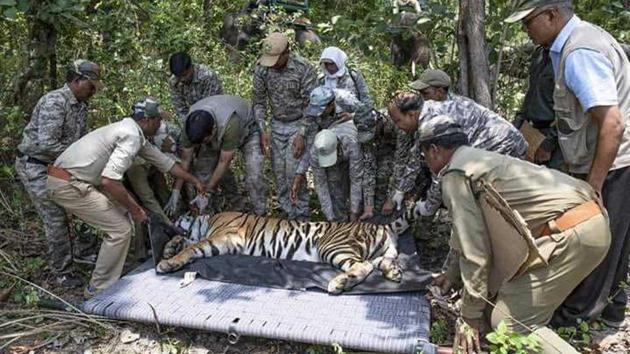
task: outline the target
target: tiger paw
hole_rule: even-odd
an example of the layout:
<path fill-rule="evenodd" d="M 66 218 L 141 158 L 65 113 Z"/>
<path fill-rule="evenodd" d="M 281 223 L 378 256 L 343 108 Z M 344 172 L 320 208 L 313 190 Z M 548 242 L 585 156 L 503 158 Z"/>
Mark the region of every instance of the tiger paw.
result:
<path fill-rule="evenodd" d="M 185 244 L 186 240 L 183 236 L 177 235 L 167 242 L 163 250 L 163 255 L 162 255 L 164 259 L 169 259 L 173 257 L 183 249 Z"/>
<path fill-rule="evenodd" d="M 402 280 L 403 275 L 403 271 L 400 265 L 397 261 L 394 261 L 389 264 L 383 270 L 383 276 L 387 279 L 391 281 L 397 282 L 401 282 Z"/>
<path fill-rule="evenodd" d="M 162 274 L 171 272 L 176 271 L 178 267 L 177 266 L 172 264 L 169 260 L 161 260 L 156 267 L 156 271 L 158 274 Z"/>
<path fill-rule="evenodd" d="M 340 274 L 329 281 L 328 285 L 327 290 L 329 294 L 339 294 L 343 292 L 348 283 L 348 276 L 345 274 Z"/>

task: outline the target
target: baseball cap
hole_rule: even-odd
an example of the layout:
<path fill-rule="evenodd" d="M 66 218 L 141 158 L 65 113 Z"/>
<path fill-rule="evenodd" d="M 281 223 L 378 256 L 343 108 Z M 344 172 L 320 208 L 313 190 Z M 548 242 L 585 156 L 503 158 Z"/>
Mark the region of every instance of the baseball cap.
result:
<path fill-rule="evenodd" d="M 142 114 L 143 118 L 148 118 L 153 117 L 160 116 L 160 107 L 158 101 L 151 97 L 145 97 L 141 98 L 134 103 L 132 107 L 132 115 L 134 116 Z"/>
<path fill-rule="evenodd" d="M 429 119 L 421 124 L 418 129 L 418 138 L 420 142 L 425 141 L 444 136 L 460 133 L 464 134 L 464 131 L 460 124 L 453 118 L 447 115 L 439 115 Z"/>
<path fill-rule="evenodd" d="M 282 53 L 287 49 L 288 45 L 288 38 L 282 33 L 277 32 L 269 34 L 263 41 L 262 46 L 262 54 L 258 61 L 259 64 L 266 67 L 270 67 L 275 65 L 279 58 Z"/>
<path fill-rule="evenodd" d="M 325 109 L 335 98 L 335 94 L 334 90 L 328 87 L 323 86 L 319 86 L 312 91 L 310 95 L 309 104 L 305 111 L 305 116 L 317 117 L 321 115 Z"/>
<path fill-rule="evenodd" d="M 428 69 L 423 72 L 419 79 L 409 84 L 409 87 L 413 89 L 418 91 L 423 90 L 429 87 L 450 87 L 451 83 L 451 79 L 447 73 L 441 70 L 435 69 Z"/>
<path fill-rule="evenodd" d="M 562 4 L 572 2 L 569 0 L 516 0 L 514 3 L 514 9 L 511 15 L 503 21 L 509 23 L 513 23 L 521 20 L 526 17 L 531 13 L 537 8 L 550 5 Z"/>
<path fill-rule="evenodd" d="M 100 67 L 96 63 L 83 59 L 77 59 L 70 64 L 70 70 L 88 79 L 99 90 L 103 88 L 103 85 L 100 79 Z"/>
<path fill-rule="evenodd" d="M 336 163 L 337 159 L 337 135 L 331 130 L 327 129 L 323 129 L 315 136 L 314 143 L 314 147 L 315 151 L 320 167 L 324 168 L 332 166 Z"/>

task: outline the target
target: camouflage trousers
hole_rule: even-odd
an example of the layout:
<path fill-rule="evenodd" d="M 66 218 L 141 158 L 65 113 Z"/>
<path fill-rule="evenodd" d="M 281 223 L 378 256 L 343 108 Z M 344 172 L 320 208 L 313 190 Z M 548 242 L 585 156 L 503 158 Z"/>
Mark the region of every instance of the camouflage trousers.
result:
<path fill-rule="evenodd" d="M 375 155 L 374 199 L 374 212 L 380 212 L 384 204 L 389 197 L 388 193 L 390 189 L 390 185 L 392 184 L 393 173 L 395 165 L 394 150 L 390 154 L 382 153 Z"/>
<path fill-rule="evenodd" d="M 334 214 L 334 219 L 328 221 L 347 222 L 350 208 L 349 207 L 350 180 L 349 177 L 349 166 L 347 162 L 336 163 L 334 166 L 325 169 L 326 177 L 327 180 L 315 184 L 316 188 L 325 183 L 326 183 L 330 196 L 330 201 L 332 205 L 332 209 Z M 322 209 L 325 207 L 322 204 Z"/>
<path fill-rule="evenodd" d="M 372 140 L 367 142 L 361 143 L 361 147 L 363 158 L 363 164 L 364 168 L 362 185 L 363 193 L 363 202 L 364 208 L 368 206 L 374 206 L 375 191 L 376 185 L 377 164 L 376 163 L 374 141 Z"/>
<path fill-rule="evenodd" d="M 41 218 L 47 242 L 47 260 L 52 271 L 56 273 L 68 272 L 73 259 L 73 255 L 82 255 L 90 252 L 95 240 L 91 238 L 84 238 L 82 234 L 78 234 L 76 240 L 70 240 L 69 221 L 65 210 L 50 199 L 46 189 L 47 173 L 47 166 L 40 164 L 28 162 L 26 156 L 16 158 L 15 166 L 17 174 L 25 189 L 35 209 Z"/>
<path fill-rule="evenodd" d="M 292 219 L 297 218 L 307 218 L 310 216 L 308 191 L 304 183 L 298 192 L 297 201 L 296 205 L 290 202 L 290 189 L 301 159 L 306 158 L 306 153 L 297 159 L 293 157 L 293 142 L 298 134 L 302 121 L 298 120 L 291 122 L 282 122 L 276 119 L 272 119 L 271 126 L 271 150 L 272 168 L 275 176 L 276 186 L 276 192 L 278 196 L 280 206 L 288 218 Z"/>
<path fill-rule="evenodd" d="M 266 214 L 267 190 L 263 177 L 263 166 L 264 158 L 260 146 L 260 133 L 256 130 L 247 138 L 245 142 L 240 148 L 244 156 L 245 182 L 245 188 L 247 192 L 255 214 L 262 215 Z M 237 183 L 231 168 L 229 168 L 224 175 L 219 185 L 222 193 L 216 198 L 210 198 L 215 212 L 226 210 L 226 205 L 232 208 L 239 208 L 236 206 L 241 205 L 241 197 L 238 191 Z M 192 173 L 201 180 L 207 183 L 212 176 L 219 160 L 220 151 L 213 150 L 206 146 L 202 146 L 193 166 Z"/>

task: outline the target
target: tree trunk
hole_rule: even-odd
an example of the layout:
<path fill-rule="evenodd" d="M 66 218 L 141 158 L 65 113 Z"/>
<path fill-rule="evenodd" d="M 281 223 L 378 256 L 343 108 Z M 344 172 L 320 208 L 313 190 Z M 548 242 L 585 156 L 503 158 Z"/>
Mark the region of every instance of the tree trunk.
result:
<path fill-rule="evenodd" d="M 205 19 L 206 17 L 206 22 L 207 22 L 210 15 L 210 9 L 212 4 L 212 0 L 203 0 L 203 12 Z"/>
<path fill-rule="evenodd" d="M 37 19 L 34 12 L 42 5 L 42 1 L 41 0 L 31 1 L 29 5 L 31 10 L 27 13 L 27 18 L 29 29 L 29 41 L 27 45 L 28 59 L 28 64 L 26 70 L 15 80 L 13 91 L 12 104 L 20 106 L 23 112 L 29 115 L 40 97 L 47 91 L 57 87 L 56 58 L 56 47 L 57 33 L 54 27 Z"/>
<path fill-rule="evenodd" d="M 485 22 L 485 1 L 481 0 L 460 0 L 460 8 L 458 28 L 458 37 L 460 64 L 460 85 L 461 93 L 470 97 L 480 104 L 488 107 L 492 107 L 492 101 L 490 85 L 490 74 L 486 46 L 484 20 Z"/>

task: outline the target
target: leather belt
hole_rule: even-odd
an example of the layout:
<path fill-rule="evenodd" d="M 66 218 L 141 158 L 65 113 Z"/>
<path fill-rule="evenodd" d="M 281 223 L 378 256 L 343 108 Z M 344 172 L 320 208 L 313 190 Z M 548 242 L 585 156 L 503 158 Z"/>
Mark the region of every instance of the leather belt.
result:
<path fill-rule="evenodd" d="M 48 175 L 64 180 L 69 181 L 72 177 L 72 175 L 66 170 L 62 168 L 54 166 L 55 165 L 48 165 Z"/>
<path fill-rule="evenodd" d="M 601 214 L 601 209 L 599 205 L 596 201 L 591 200 L 568 210 L 555 219 L 548 222 L 543 229 L 540 236 L 545 236 L 564 231 L 592 218 L 593 217 Z"/>
<path fill-rule="evenodd" d="M 29 163 L 37 164 L 45 166 L 49 165 L 48 164 L 48 163 L 38 159 L 22 153 L 19 150 L 18 153 L 17 153 L 19 157 L 24 157 L 28 158 L 25 160 Z"/>

